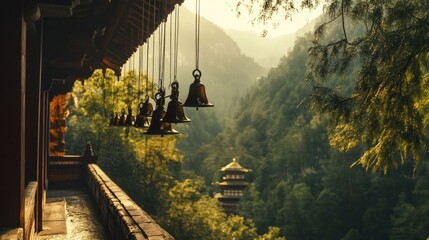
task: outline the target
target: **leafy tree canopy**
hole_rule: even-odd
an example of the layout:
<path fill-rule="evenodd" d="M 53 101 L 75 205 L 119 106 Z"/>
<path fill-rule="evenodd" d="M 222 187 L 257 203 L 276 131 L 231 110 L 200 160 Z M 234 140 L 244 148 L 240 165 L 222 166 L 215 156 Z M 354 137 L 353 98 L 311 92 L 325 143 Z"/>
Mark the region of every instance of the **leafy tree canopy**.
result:
<path fill-rule="evenodd" d="M 67 104 L 70 115 L 67 120 L 66 149 L 66 154 L 81 154 L 83 143 L 89 140 L 93 143 L 94 151 L 99 157 L 98 165 L 146 211 L 150 214 L 177 239 L 223 239 L 285 240 L 280 234 L 280 229 L 276 227 L 270 227 L 262 234 L 258 234 L 254 221 L 240 216 L 228 216 L 223 210 L 216 199 L 203 194 L 204 190 L 201 183 L 197 180 L 186 179 L 182 180 L 181 165 L 183 158 L 183 154 L 176 146 L 176 138 L 171 136 L 159 137 L 147 137 L 142 134 L 143 130 L 131 127 L 109 127 L 108 122 L 112 112 L 117 112 L 129 105 L 136 109 L 140 90 L 138 80 L 147 76 L 138 76 L 134 71 L 127 73 L 120 81 L 116 81 L 113 70 L 107 69 L 105 76 L 98 70 L 94 72 L 93 76 L 85 80 L 84 84 L 79 81 L 75 83 Z"/>
<path fill-rule="evenodd" d="M 255 225 L 251 219 L 246 219 L 238 215 L 228 215 L 223 211 L 215 198 L 211 198 L 206 195 L 201 194 L 198 190 L 199 187 L 197 182 L 190 179 L 186 179 L 181 182 L 176 182 L 176 184 L 169 192 L 166 218 L 164 220 L 170 231 L 174 233 L 177 239 L 208 239 L 206 240 L 227 239 L 246 240 L 250 239 L 259 240 L 285 240 L 285 238 L 280 236 L 280 229 L 276 227 L 269 227 L 268 232 L 262 235 L 257 234 Z"/>
<path fill-rule="evenodd" d="M 343 151 L 351 150 L 362 143 L 366 148 L 364 153 L 353 165 L 360 165 L 366 169 L 387 171 L 411 159 L 416 167 L 426 147 L 425 140 L 425 127 L 427 123 L 428 101 L 428 75 L 429 20 L 429 1 L 415 0 L 406 1 L 400 0 L 374 1 L 332 0 L 323 1 L 313 0 L 295 1 L 291 0 L 237 0 L 237 11 L 252 11 L 259 5 L 261 10 L 253 20 L 268 23 L 275 14 L 283 14 L 285 18 L 291 18 L 295 12 L 305 9 L 313 9 L 323 3 L 325 20 L 314 32 L 313 46 L 309 48 L 309 73 L 306 79 L 311 81 L 313 88 L 310 104 L 315 111 L 322 113 L 327 113 L 330 119 L 329 129 L 330 143 Z M 354 76 L 354 88 L 349 93 L 338 88 L 332 88 L 328 83 L 334 75 L 338 79 L 351 74 L 349 66 L 357 62 L 361 65 Z M 340 28 L 336 38 L 325 39 L 327 25 L 339 24 Z M 351 32 L 358 27 L 362 27 L 363 31 L 356 35 Z"/>

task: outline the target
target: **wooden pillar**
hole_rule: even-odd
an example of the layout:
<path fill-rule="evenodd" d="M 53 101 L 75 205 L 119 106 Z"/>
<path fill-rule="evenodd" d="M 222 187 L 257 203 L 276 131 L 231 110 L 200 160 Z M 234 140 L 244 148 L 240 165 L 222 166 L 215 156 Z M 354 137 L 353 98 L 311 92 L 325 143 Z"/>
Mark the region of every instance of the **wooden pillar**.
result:
<path fill-rule="evenodd" d="M 46 56 L 44 53 L 44 49 L 47 49 L 46 43 L 43 39 L 47 30 L 44 24 L 42 22 L 41 33 L 42 37 L 41 46 L 41 65 L 39 105 L 39 158 L 38 165 L 39 169 L 38 182 L 38 213 L 37 211 L 38 217 L 36 225 L 37 227 L 36 231 L 40 231 L 43 230 L 43 210 L 45 205 L 47 185 L 47 163 L 49 155 L 49 95 L 50 79 L 48 71 L 48 67 L 46 65 Z"/>
<path fill-rule="evenodd" d="M 48 91 L 44 89 L 42 84 L 42 92 L 40 96 L 39 108 L 40 108 L 39 114 L 40 118 L 39 125 L 40 130 L 39 139 L 40 144 L 39 155 L 39 160 L 38 193 L 38 217 L 36 225 L 37 225 L 37 231 L 41 231 L 43 228 L 42 224 L 43 222 L 43 212 L 46 196 L 46 190 L 47 168 L 47 163 L 49 151 L 49 144 L 48 140 L 49 136 L 49 96 Z"/>
<path fill-rule="evenodd" d="M 1 192 L 0 203 L 0 226 L 5 227 L 24 227 L 24 203 L 25 197 L 24 193 L 25 147 L 25 106 L 26 52 L 26 24 L 23 18 L 23 0 L 9 0 L 2 3 L 2 12 L 0 15 L 1 24 L 0 31 L 2 37 L 0 41 L 2 62 L 2 85 L 0 89 L 0 108 L 4 116 L 0 118 L 0 130 L 2 141 L 0 148 L 1 155 L 0 160 L 0 188 Z"/>
<path fill-rule="evenodd" d="M 40 105 L 41 99 L 41 67 L 42 21 L 37 22 L 32 22 L 31 30 L 27 30 L 27 65 L 26 98 L 26 143 L 25 154 L 26 158 L 25 167 L 25 186 L 31 181 L 40 181 L 41 172 L 40 163 L 40 159 L 41 145 L 40 140 L 41 128 L 40 119 L 42 115 L 40 113 L 41 109 Z M 39 182 L 36 195 L 35 224 L 36 231 L 42 227 L 40 222 L 43 216 L 42 207 L 42 194 Z"/>
<path fill-rule="evenodd" d="M 25 154 L 26 158 L 25 167 L 25 181 L 26 185 L 31 181 L 38 181 L 39 137 L 39 109 L 41 77 L 41 41 L 40 22 L 38 23 L 32 23 L 32 29 L 27 31 L 27 52 L 26 97 L 26 143 Z"/>
<path fill-rule="evenodd" d="M 32 30 L 27 30 L 27 57 L 26 102 L 26 133 L 25 157 L 26 155 L 25 164 L 25 185 L 27 186 L 30 181 L 38 181 L 39 173 L 39 111 L 40 89 L 40 66 L 41 34 L 36 23 L 30 23 L 34 25 Z M 38 229 L 38 220 L 42 213 L 39 213 L 39 198 L 40 192 L 36 190 L 35 215 L 34 213 L 35 223 L 35 229 Z"/>

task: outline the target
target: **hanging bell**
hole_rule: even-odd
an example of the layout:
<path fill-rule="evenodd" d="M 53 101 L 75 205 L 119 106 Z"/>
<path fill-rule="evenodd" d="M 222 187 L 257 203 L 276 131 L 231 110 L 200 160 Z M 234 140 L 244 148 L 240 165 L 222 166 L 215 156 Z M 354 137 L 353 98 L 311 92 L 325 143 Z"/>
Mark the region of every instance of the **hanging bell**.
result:
<path fill-rule="evenodd" d="M 149 97 L 147 94 L 146 97 L 145 101 L 140 103 L 140 113 L 144 116 L 148 117 L 152 116 L 153 108 L 152 104 L 149 101 Z"/>
<path fill-rule="evenodd" d="M 174 129 L 173 128 L 171 123 L 163 122 L 162 120 L 165 115 L 164 105 L 165 101 L 164 99 L 164 95 L 162 91 L 160 91 L 160 92 L 156 94 L 155 98 L 157 105 L 156 109 L 153 112 L 152 116 L 151 123 L 148 129 L 144 134 L 149 135 L 159 135 L 162 137 L 165 135 L 174 135 L 179 133 Z"/>
<path fill-rule="evenodd" d="M 118 126 L 119 121 L 120 119 L 118 115 L 118 113 L 116 113 L 114 119 L 113 117 L 113 122 L 112 126 Z"/>
<path fill-rule="evenodd" d="M 115 115 L 113 112 L 112 114 L 109 121 L 109 126 L 114 126 Z"/>
<path fill-rule="evenodd" d="M 200 81 L 201 75 L 202 75 L 200 70 L 196 69 L 195 69 L 192 74 L 194 78 L 194 82 L 190 85 L 188 96 L 184 104 L 182 105 L 185 107 L 196 107 L 198 111 L 199 106 L 200 107 L 214 107 L 214 105 L 210 103 L 209 102 L 207 98 L 205 90 L 205 86 Z"/>
<path fill-rule="evenodd" d="M 152 114 L 153 110 L 152 104 L 149 102 L 149 98 L 147 95 L 146 98 L 145 102 L 141 101 L 139 105 L 139 112 L 136 118 L 136 120 L 134 126 L 137 128 L 148 128 L 149 126 L 149 118 Z"/>
<path fill-rule="evenodd" d="M 146 117 L 142 115 L 137 115 L 136 120 L 134 126 L 134 127 L 139 128 L 148 128 L 150 125 L 149 121 L 149 117 Z"/>
<path fill-rule="evenodd" d="M 122 109 L 121 112 L 121 117 L 119 119 L 117 126 L 125 126 L 126 117 L 125 114 L 125 109 Z"/>
<path fill-rule="evenodd" d="M 126 126 L 133 126 L 135 121 L 135 117 L 132 113 L 132 109 L 131 106 L 129 106 L 128 111 L 128 115 L 126 116 L 125 125 Z"/>
<path fill-rule="evenodd" d="M 178 98 L 179 94 L 178 90 L 179 86 L 178 82 L 173 82 L 171 86 L 172 86 L 172 91 L 170 96 L 171 100 L 168 104 L 166 114 L 162 121 L 165 123 L 187 123 L 191 121 L 185 114 L 183 108 L 182 104 Z"/>

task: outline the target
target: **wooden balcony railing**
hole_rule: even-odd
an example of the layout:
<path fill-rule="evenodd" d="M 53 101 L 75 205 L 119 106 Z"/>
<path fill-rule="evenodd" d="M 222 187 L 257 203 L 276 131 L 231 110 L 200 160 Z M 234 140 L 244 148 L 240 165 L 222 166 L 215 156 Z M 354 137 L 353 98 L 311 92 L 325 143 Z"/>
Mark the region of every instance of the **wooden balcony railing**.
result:
<path fill-rule="evenodd" d="M 95 164 L 90 164 L 87 166 L 88 172 L 88 177 L 87 181 L 91 193 L 94 197 L 103 224 L 108 234 L 114 239 L 175 239 L 163 229 L 145 212 L 116 184 Z"/>
<path fill-rule="evenodd" d="M 67 188 L 80 187 L 84 186 L 84 172 L 85 170 L 84 166 L 83 157 L 78 155 L 65 155 L 63 156 L 50 156 L 48 160 L 48 177 L 48 188 L 54 189 L 55 188 Z"/>
<path fill-rule="evenodd" d="M 35 239 L 35 224 L 36 200 L 36 196 L 38 183 L 35 181 L 31 181 L 27 186 L 25 190 L 25 227 L 24 232 L 25 238 L 23 239 Z"/>
<path fill-rule="evenodd" d="M 25 221 L 24 228 L 0 228 L 0 239 L 15 239 L 19 240 L 28 239 L 35 239 L 35 214 L 36 204 L 37 182 L 29 182 L 29 183 L 25 189 L 25 215 L 24 217 Z"/>
<path fill-rule="evenodd" d="M 82 188 L 86 187 L 95 202 L 98 214 L 109 238 L 121 240 L 154 239 L 160 240 L 165 239 L 169 240 L 174 238 L 160 226 L 142 209 L 113 181 L 100 169 L 96 163 L 97 158 L 92 154 L 91 147 L 87 145 L 84 156 L 50 156 L 48 160 L 48 190 L 54 188 L 59 188 L 68 189 L 77 187 Z M 25 190 L 25 228 L 0 228 L 0 239 L 35 239 L 35 218 L 37 186 L 38 182 L 30 182 Z"/>
<path fill-rule="evenodd" d="M 87 145 L 87 148 L 83 156 L 73 156 L 69 155 L 58 157 L 50 156 L 48 162 L 48 180 L 49 188 L 69 188 L 78 187 L 83 188 L 86 186 L 95 203 L 99 216 L 108 236 L 112 239 L 155 239 L 159 240 L 164 239 L 174 239 L 171 235 L 162 228 L 143 210 L 113 181 L 102 171 L 96 163 L 97 158 L 92 155 L 91 147 Z"/>

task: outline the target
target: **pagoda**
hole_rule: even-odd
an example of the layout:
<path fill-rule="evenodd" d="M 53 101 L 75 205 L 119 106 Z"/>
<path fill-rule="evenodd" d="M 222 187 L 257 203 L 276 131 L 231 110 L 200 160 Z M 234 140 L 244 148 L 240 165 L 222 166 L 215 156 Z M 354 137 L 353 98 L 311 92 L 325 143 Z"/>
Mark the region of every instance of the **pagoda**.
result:
<path fill-rule="evenodd" d="M 240 200 L 244 193 L 245 188 L 250 184 L 245 180 L 245 174 L 253 170 L 242 167 L 233 157 L 233 161 L 219 170 L 223 173 L 222 181 L 216 183 L 221 189 L 221 193 L 218 193 L 213 197 L 217 198 L 224 210 L 228 213 L 236 213 L 238 206 Z"/>

